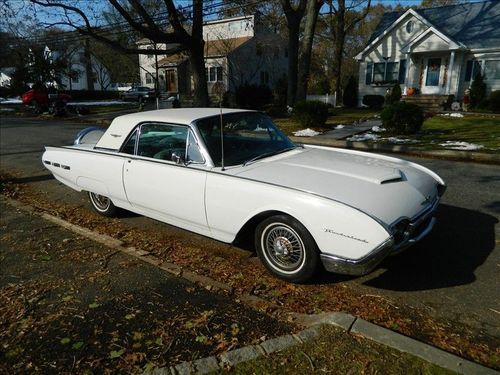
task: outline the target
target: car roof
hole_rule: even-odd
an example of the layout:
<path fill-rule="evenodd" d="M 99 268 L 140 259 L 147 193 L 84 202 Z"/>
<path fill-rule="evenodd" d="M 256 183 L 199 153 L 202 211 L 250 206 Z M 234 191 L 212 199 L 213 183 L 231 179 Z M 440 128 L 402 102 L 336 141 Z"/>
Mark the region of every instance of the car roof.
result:
<path fill-rule="evenodd" d="M 222 112 L 224 114 L 242 112 L 256 112 L 244 109 L 214 108 L 177 108 L 173 109 L 165 109 L 141 112 L 120 116 L 115 118 L 105 133 L 95 147 L 113 150 L 118 150 L 132 130 L 140 123 L 145 122 L 164 122 L 183 125 L 188 125 L 199 119 L 218 115 Z"/>

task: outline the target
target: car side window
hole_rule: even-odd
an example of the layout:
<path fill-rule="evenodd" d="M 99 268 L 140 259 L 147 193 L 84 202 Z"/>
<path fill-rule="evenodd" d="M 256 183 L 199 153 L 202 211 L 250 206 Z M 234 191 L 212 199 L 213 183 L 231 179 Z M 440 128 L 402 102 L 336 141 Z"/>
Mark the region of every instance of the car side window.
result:
<path fill-rule="evenodd" d="M 134 131 L 129 137 L 122 148 L 121 152 L 124 153 L 132 155 L 136 154 L 135 153 L 135 145 L 137 137 L 137 130 L 134 130 Z"/>
<path fill-rule="evenodd" d="M 144 124 L 141 126 L 137 151 L 137 155 L 157 159 L 178 162 L 185 160 L 186 146 L 188 131 L 188 127 L 166 124 L 156 124 Z"/>

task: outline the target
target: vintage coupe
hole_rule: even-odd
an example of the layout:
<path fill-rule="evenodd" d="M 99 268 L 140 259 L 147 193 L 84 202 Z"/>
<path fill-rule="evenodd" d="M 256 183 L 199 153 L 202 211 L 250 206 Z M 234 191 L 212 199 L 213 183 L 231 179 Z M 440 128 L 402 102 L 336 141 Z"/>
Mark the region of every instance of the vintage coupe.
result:
<path fill-rule="evenodd" d="M 435 224 L 434 214 L 446 184 L 437 174 L 417 164 L 390 157 L 349 150 L 295 144 L 282 133 L 265 114 L 254 111 L 229 109 L 197 108 L 157 110 L 117 117 L 107 130 L 83 130 L 71 147 L 47 147 L 42 159 L 44 164 L 59 181 L 78 191 L 87 191 L 93 208 L 100 214 L 113 216 L 120 207 L 228 243 L 249 234 L 253 235 L 257 253 L 268 270 L 280 278 L 294 282 L 302 282 L 311 277 L 322 263 L 326 270 L 342 274 L 361 275 L 370 272 L 386 256 L 401 251 L 426 236 Z"/>

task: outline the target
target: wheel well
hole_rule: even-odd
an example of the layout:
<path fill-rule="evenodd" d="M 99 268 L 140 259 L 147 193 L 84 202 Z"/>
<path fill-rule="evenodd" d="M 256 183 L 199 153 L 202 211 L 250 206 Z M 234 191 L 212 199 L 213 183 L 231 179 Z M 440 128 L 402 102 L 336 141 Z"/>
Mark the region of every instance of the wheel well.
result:
<path fill-rule="evenodd" d="M 255 230 L 258 224 L 264 220 L 270 217 L 277 215 L 285 215 L 290 216 L 290 215 L 281 211 L 273 210 L 265 211 L 258 214 L 253 217 L 246 222 L 239 231 L 234 239 L 233 244 L 237 245 L 248 250 L 255 251 L 253 242 Z"/>

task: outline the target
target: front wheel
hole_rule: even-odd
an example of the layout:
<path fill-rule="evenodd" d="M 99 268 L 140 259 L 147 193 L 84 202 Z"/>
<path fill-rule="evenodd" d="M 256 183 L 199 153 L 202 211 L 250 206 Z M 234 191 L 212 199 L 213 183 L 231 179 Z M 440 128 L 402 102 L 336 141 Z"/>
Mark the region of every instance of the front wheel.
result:
<path fill-rule="evenodd" d="M 98 213 L 104 216 L 110 217 L 114 217 L 117 215 L 118 209 L 112 202 L 108 197 L 101 195 L 95 193 L 89 192 L 89 196 L 90 202 L 94 210 Z"/>
<path fill-rule="evenodd" d="M 311 278 L 318 268 L 319 260 L 319 254 L 316 243 L 305 227 L 298 220 L 286 215 L 275 215 L 264 220 L 257 226 L 255 234 L 255 246 L 260 259 L 268 270 L 277 277 L 290 282 L 299 283 L 303 282 Z"/>

